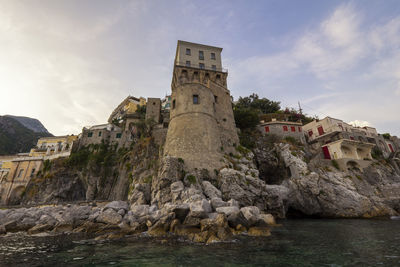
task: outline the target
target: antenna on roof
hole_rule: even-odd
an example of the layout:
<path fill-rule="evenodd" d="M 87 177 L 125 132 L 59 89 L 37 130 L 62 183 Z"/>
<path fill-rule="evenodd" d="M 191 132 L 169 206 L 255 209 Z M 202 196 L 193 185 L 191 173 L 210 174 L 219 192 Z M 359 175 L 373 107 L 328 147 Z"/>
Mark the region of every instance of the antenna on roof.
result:
<path fill-rule="evenodd" d="M 298 102 L 299 108 L 299 112 L 302 116 L 303 114 L 302 115 L 302 110 L 299 100 Z"/>

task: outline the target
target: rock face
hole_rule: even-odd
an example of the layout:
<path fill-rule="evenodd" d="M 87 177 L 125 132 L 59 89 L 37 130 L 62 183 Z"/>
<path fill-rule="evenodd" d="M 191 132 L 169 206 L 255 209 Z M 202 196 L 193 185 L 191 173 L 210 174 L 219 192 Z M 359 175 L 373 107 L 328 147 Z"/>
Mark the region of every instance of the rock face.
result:
<path fill-rule="evenodd" d="M 281 181 L 280 186 L 285 188 L 284 194 L 280 194 L 280 188 L 277 192 L 285 201 L 284 210 L 289 212 L 289 215 L 298 216 L 339 217 L 362 217 L 366 218 L 380 216 L 387 216 L 399 214 L 400 210 L 400 178 L 391 166 L 380 162 L 376 162 L 362 172 L 350 170 L 346 172 L 339 171 L 333 167 L 329 161 L 325 162 L 325 166 L 321 163 L 312 165 L 305 162 L 305 153 L 301 151 L 292 152 L 290 144 L 275 144 L 272 154 L 268 156 L 264 155 L 266 152 L 259 149 L 257 158 L 275 157 L 274 162 L 280 162 L 290 170 L 291 176 Z"/>

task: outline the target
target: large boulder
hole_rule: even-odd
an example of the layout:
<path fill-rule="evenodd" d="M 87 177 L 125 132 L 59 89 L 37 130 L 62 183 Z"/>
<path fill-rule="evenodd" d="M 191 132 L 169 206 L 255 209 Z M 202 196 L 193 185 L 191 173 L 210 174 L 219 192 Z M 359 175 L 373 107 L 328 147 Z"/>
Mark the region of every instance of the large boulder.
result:
<path fill-rule="evenodd" d="M 235 206 L 229 206 L 225 207 L 220 207 L 216 209 L 216 212 L 226 214 L 224 215 L 229 216 L 233 213 L 235 213 L 239 212 L 239 208 Z"/>
<path fill-rule="evenodd" d="M 211 199 L 211 204 L 213 209 L 216 210 L 217 208 L 230 206 L 230 204 L 229 203 L 224 201 L 220 198 L 219 197 L 215 197 Z"/>
<path fill-rule="evenodd" d="M 206 196 L 211 199 L 214 198 L 221 198 L 222 196 L 222 194 L 220 190 L 219 190 L 213 185 L 208 181 L 203 181 L 202 184 L 203 191 Z"/>
<path fill-rule="evenodd" d="M 125 201 L 113 201 L 109 203 L 104 207 L 104 209 L 108 209 L 109 208 L 114 209 L 114 211 L 119 211 L 121 209 L 128 211 L 129 209 L 129 204 Z"/>
<path fill-rule="evenodd" d="M 212 212 L 212 209 L 210 204 L 207 200 L 203 199 L 201 200 L 200 200 L 190 203 L 190 215 L 193 217 L 204 218 L 208 217 L 207 214 Z"/>
<path fill-rule="evenodd" d="M 249 207 L 244 207 L 240 209 L 240 210 L 250 225 L 254 225 L 257 224 L 260 218 L 260 210 L 257 208 L 259 207 L 251 206 L 247 206 Z"/>
<path fill-rule="evenodd" d="M 99 214 L 99 215 L 96 219 L 97 222 L 108 224 L 119 224 L 122 220 L 122 216 L 119 214 L 113 209 L 107 209 Z"/>
<path fill-rule="evenodd" d="M 141 217 L 149 215 L 150 207 L 149 205 L 132 205 L 131 208 L 131 210 L 134 216 L 137 217 Z"/>

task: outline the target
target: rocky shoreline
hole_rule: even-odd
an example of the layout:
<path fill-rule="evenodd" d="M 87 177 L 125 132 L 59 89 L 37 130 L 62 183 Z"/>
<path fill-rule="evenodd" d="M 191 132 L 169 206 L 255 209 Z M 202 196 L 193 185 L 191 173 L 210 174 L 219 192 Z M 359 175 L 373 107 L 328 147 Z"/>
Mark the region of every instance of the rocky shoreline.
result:
<path fill-rule="evenodd" d="M 247 234 L 251 236 L 270 236 L 270 226 L 276 226 L 274 217 L 269 214 L 264 214 L 255 206 L 244 207 L 239 209 L 238 203 L 233 200 L 225 203 L 220 199 L 215 198 L 210 201 L 200 200 L 189 204 L 173 205 L 165 205 L 162 209 L 148 205 L 130 205 L 124 201 L 114 201 L 106 203 L 99 203 L 93 202 L 84 204 L 47 205 L 28 208 L 16 208 L 0 210 L 0 235 L 15 232 L 25 232 L 30 235 L 45 233 L 84 233 L 93 235 L 96 240 L 111 239 L 118 239 L 130 235 L 140 234 L 145 232 L 150 236 L 157 237 L 178 236 L 190 241 L 209 244 L 214 242 L 231 240 L 237 234 Z"/>

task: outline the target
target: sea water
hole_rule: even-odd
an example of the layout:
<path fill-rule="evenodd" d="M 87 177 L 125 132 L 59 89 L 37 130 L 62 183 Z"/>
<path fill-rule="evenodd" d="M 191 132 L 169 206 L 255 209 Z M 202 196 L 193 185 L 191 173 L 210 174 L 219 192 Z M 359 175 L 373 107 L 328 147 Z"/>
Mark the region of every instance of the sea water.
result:
<path fill-rule="evenodd" d="M 151 238 L 145 235 L 130 237 L 115 241 L 97 241 L 81 235 L 33 236 L 28 236 L 24 234 L 13 234 L 0 237 L 0 266 L 7 266 L 182 266 L 400 266 L 400 220 L 354 219 L 298 219 L 280 221 L 282 226 L 272 228 L 271 237 L 261 237 L 237 236 L 233 242 L 224 242 L 208 245 L 195 244 L 175 238 Z"/>

